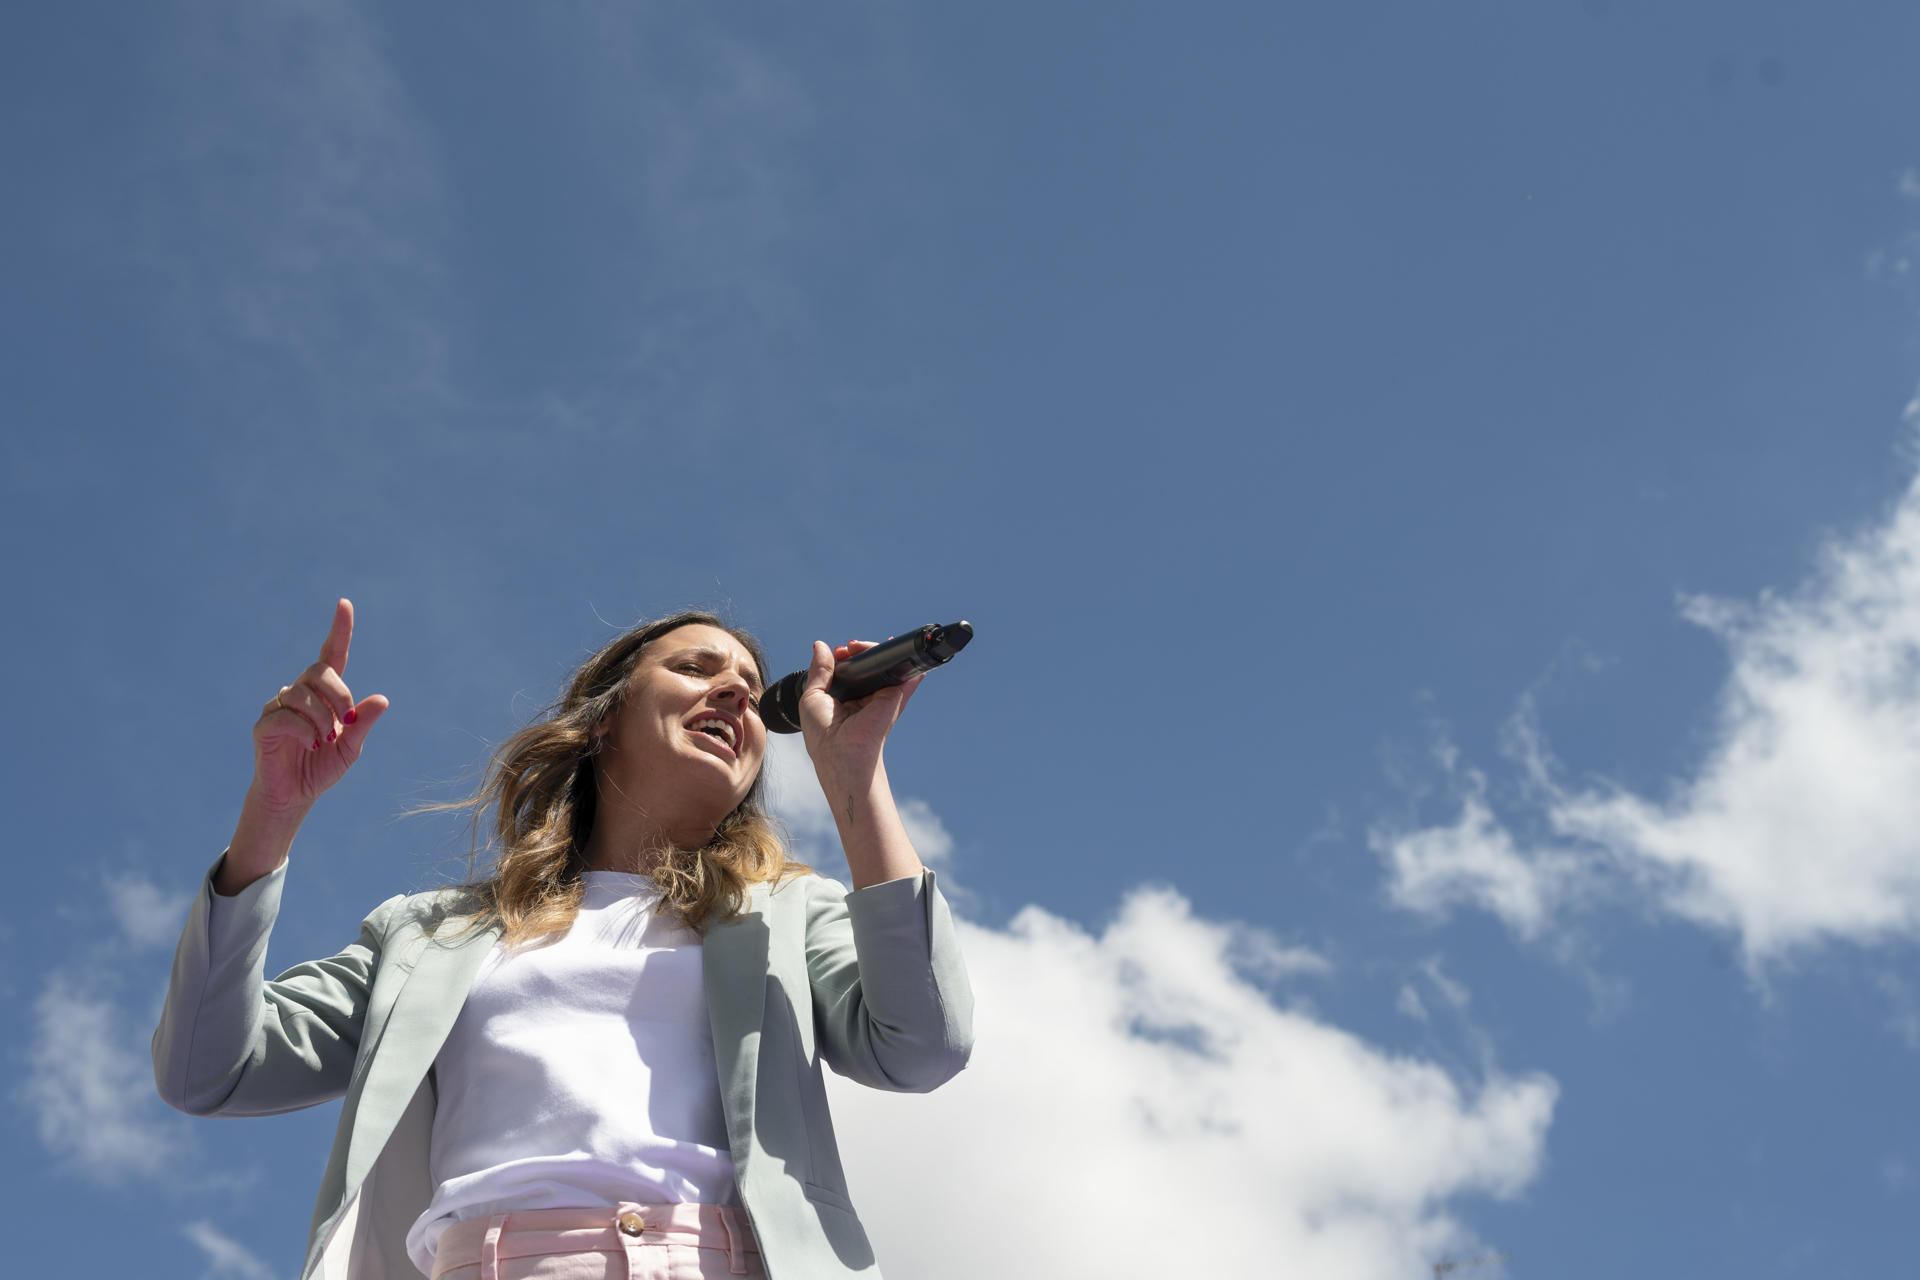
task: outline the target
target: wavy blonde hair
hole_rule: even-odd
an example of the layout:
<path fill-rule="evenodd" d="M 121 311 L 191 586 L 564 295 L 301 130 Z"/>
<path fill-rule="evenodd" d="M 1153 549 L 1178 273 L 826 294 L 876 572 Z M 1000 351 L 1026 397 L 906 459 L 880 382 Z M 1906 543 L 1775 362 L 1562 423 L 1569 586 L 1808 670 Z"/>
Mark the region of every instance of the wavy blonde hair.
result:
<path fill-rule="evenodd" d="M 648 644 L 683 626 L 706 625 L 726 631 L 749 650 L 765 687 L 768 675 L 763 651 L 752 635 L 705 611 L 686 611 L 637 626 L 601 648 L 573 673 L 562 696 L 536 721 L 507 738 L 494 753 L 480 787 L 464 801 L 422 806 L 425 811 L 470 811 L 473 834 L 466 885 L 473 924 L 499 923 L 508 946 L 516 946 L 564 931 L 576 917 L 584 888 L 585 850 L 597 807 L 597 758 L 605 737 L 594 732 L 620 708 L 631 673 Z M 782 832 L 765 807 L 765 764 L 743 800 L 717 827 L 712 840 L 698 849 L 664 849 L 648 872 L 663 893 L 658 909 L 675 914 L 696 930 L 743 911 L 752 885 L 804 874 L 812 869 L 790 858 Z M 482 820 L 492 812 L 494 858 L 487 874 L 476 877 Z"/>

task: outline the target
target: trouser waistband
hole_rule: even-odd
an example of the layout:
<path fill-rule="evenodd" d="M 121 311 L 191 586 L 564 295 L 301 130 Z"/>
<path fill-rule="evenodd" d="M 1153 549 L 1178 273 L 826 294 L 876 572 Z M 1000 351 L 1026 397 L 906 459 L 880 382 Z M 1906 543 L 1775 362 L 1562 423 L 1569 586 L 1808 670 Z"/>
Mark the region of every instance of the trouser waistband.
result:
<path fill-rule="evenodd" d="M 560 1253 L 589 1252 L 623 1252 L 631 1246 L 676 1244 L 726 1250 L 732 1274 L 749 1274 L 746 1258 L 759 1252 L 744 1210 L 734 1206 L 706 1204 L 642 1204 L 626 1202 L 610 1207 L 528 1210 L 451 1224 L 440 1237 L 435 1254 L 434 1277 L 459 1266 L 480 1264 L 480 1280 L 496 1280 L 499 1260 Z"/>

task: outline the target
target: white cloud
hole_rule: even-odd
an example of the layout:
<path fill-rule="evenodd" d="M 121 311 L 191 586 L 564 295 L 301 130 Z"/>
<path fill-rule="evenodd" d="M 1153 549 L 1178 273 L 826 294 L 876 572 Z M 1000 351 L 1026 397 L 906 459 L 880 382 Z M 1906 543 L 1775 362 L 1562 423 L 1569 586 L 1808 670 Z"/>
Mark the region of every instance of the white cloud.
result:
<path fill-rule="evenodd" d="M 908 798 L 898 801 L 897 806 L 903 824 L 922 861 L 929 866 L 941 869 L 949 863 L 953 845 L 952 838 L 937 815 L 926 802 L 917 798 Z"/>
<path fill-rule="evenodd" d="M 1750 968 L 1834 941 L 1870 944 L 1920 935 L 1920 483 L 1914 484 L 1886 519 L 1826 547 L 1808 581 L 1795 591 L 1742 602 L 1696 597 L 1682 601 L 1682 616 L 1719 637 L 1731 659 L 1708 746 L 1698 764 L 1656 799 L 1607 781 L 1569 784 L 1552 762 L 1524 705 L 1514 740 L 1525 783 L 1524 816 L 1541 837 L 1523 840 L 1492 811 L 1483 776 L 1467 770 L 1455 822 L 1411 831 L 1376 830 L 1372 843 L 1387 859 L 1394 902 L 1432 912 L 1460 902 L 1493 911 L 1521 936 L 1537 936 L 1558 913 L 1627 891 L 1681 918 L 1737 936 Z"/>
<path fill-rule="evenodd" d="M 92 1181 L 109 1186 L 120 1185 L 133 1176 L 156 1178 L 174 1175 L 188 1146 L 184 1123 L 165 1109 L 154 1088 L 144 1020 L 132 1018 L 113 1000 L 66 971 L 53 972 L 35 1006 L 34 1034 L 27 1051 L 28 1072 L 15 1097 L 33 1116 L 39 1138 L 54 1162 Z"/>
<path fill-rule="evenodd" d="M 1332 973 L 1326 958 L 1244 925 L 1200 920 L 1171 889 L 1138 889 L 1099 937 L 1030 905 L 1004 930 L 959 923 L 978 1004 L 976 1058 L 960 1077 L 930 1096 L 900 1098 L 833 1081 L 836 1117 L 856 1194 L 885 1267 L 928 1279 L 1098 1274 L 1121 1280 L 1163 1272 L 1164 1256 L 1138 1248 L 1141 1214 L 1190 1200 L 1204 1205 L 1204 1226 L 1180 1242 L 1183 1269 L 1224 1274 L 1268 1274 L 1277 1255 L 1316 1280 L 1358 1280 L 1427 1274 L 1433 1260 L 1477 1252 L 1477 1243 L 1446 1207 L 1462 1195 L 1517 1195 L 1537 1172 L 1558 1088 L 1548 1077 L 1489 1074 L 1476 1086 L 1463 1085 L 1436 1064 L 1392 1055 L 1271 998 L 1262 984 Z M 797 739 L 774 739 L 769 748 L 770 792 L 802 855 L 818 863 L 838 858 L 831 815 Z M 952 844 L 931 807 L 911 799 L 900 807 L 929 862 Z M 1419 971 L 1445 1005 L 1462 1010 L 1471 996 L 1432 960 Z M 1006 1214 L 1007 1190 L 1044 1185 L 1031 1213 Z"/>
<path fill-rule="evenodd" d="M 108 903 L 125 939 L 136 948 L 147 949 L 171 946 L 178 938 L 194 891 L 164 892 L 149 879 L 137 873 L 109 873 L 105 880 Z"/>
<path fill-rule="evenodd" d="M 1520 937 L 1538 937 L 1556 911 L 1588 881 L 1587 860 L 1565 849 L 1523 849 L 1496 817 L 1488 801 L 1486 777 L 1477 770 L 1466 770 L 1460 790 L 1460 816 L 1451 824 L 1402 832 L 1382 825 L 1369 832 L 1369 845 L 1387 859 L 1389 870 L 1388 895 L 1397 906 L 1439 916 L 1456 903 L 1473 903 L 1500 916 Z M 1452 760 L 1451 749 L 1442 749 L 1442 763 Z"/>
<path fill-rule="evenodd" d="M 181 1232 L 205 1253 L 208 1265 L 203 1280 L 223 1280 L 230 1277 L 240 1280 L 274 1280 L 273 1270 L 254 1253 L 204 1220 L 187 1223 Z"/>
<path fill-rule="evenodd" d="M 1182 1273 L 1271 1276 L 1280 1257 L 1288 1274 L 1336 1280 L 1426 1276 L 1433 1260 L 1480 1250 L 1448 1205 L 1463 1195 L 1517 1196 L 1537 1173 L 1558 1087 L 1548 1077 L 1492 1074 L 1468 1086 L 1430 1062 L 1393 1055 L 1274 999 L 1237 963 L 1248 929 L 1197 918 L 1172 890 L 1138 889 L 1099 936 L 1030 905 L 1004 931 L 962 923 L 963 944 L 977 1000 L 975 1060 L 963 1074 L 930 1096 L 883 1095 L 835 1080 L 834 1106 L 854 1192 L 885 1268 L 929 1280 L 1097 1275 L 1118 1280 L 1164 1275 L 1171 1248 Z"/>

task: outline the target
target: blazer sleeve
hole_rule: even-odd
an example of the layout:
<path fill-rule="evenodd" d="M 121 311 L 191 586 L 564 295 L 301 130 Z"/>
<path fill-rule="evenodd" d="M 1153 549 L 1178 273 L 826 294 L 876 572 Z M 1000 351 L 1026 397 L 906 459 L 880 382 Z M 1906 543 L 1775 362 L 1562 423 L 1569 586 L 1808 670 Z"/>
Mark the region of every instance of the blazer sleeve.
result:
<path fill-rule="evenodd" d="M 825 878 L 811 877 L 806 936 L 807 959 L 815 1022 L 823 1058 L 840 1074 L 876 1088 L 924 1093 L 952 1078 L 966 1065 L 972 1049 L 972 996 L 952 918 L 931 869 L 917 875 L 853 891 Z"/>
<path fill-rule="evenodd" d="M 344 1095 L 351 1077 L 372 984 L 390 914 L 403 898 L 390 899 L 367 917 L 355 942 L 332 957 L 295 966 L 271 981 L 263 980 L 268 934 L 277 915 L 285 873 L 285 864 L 232 897 L 216 900 L 210 871 L 192 907 L 174 959 L 168 995 L 151 1045 L 156 1081 L 162 1099 L 189 1114 L 241 1116 L 275 1114 L 315 1105 Z"/>

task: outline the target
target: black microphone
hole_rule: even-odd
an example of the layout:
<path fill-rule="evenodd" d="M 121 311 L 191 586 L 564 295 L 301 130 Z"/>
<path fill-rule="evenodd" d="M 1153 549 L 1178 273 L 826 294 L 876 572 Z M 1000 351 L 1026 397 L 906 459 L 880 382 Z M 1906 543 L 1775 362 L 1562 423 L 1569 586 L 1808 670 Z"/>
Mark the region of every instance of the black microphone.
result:
<path fill-rule="evenodd" d="M 972 625 L 964 620 L 945 625 L 929 624 L 886 641 L 837 664 L 826 691 L 838 701 L 858 700 L 882 688 L 900 684 L 917 673 L 945 664 L 968 644 L 974 635 Z M 776 733 L 800 732 L 799 701 L 809 671 L 801 670 L 787 675 L 767 689 L 756 702 L 766 729 Z"/>

